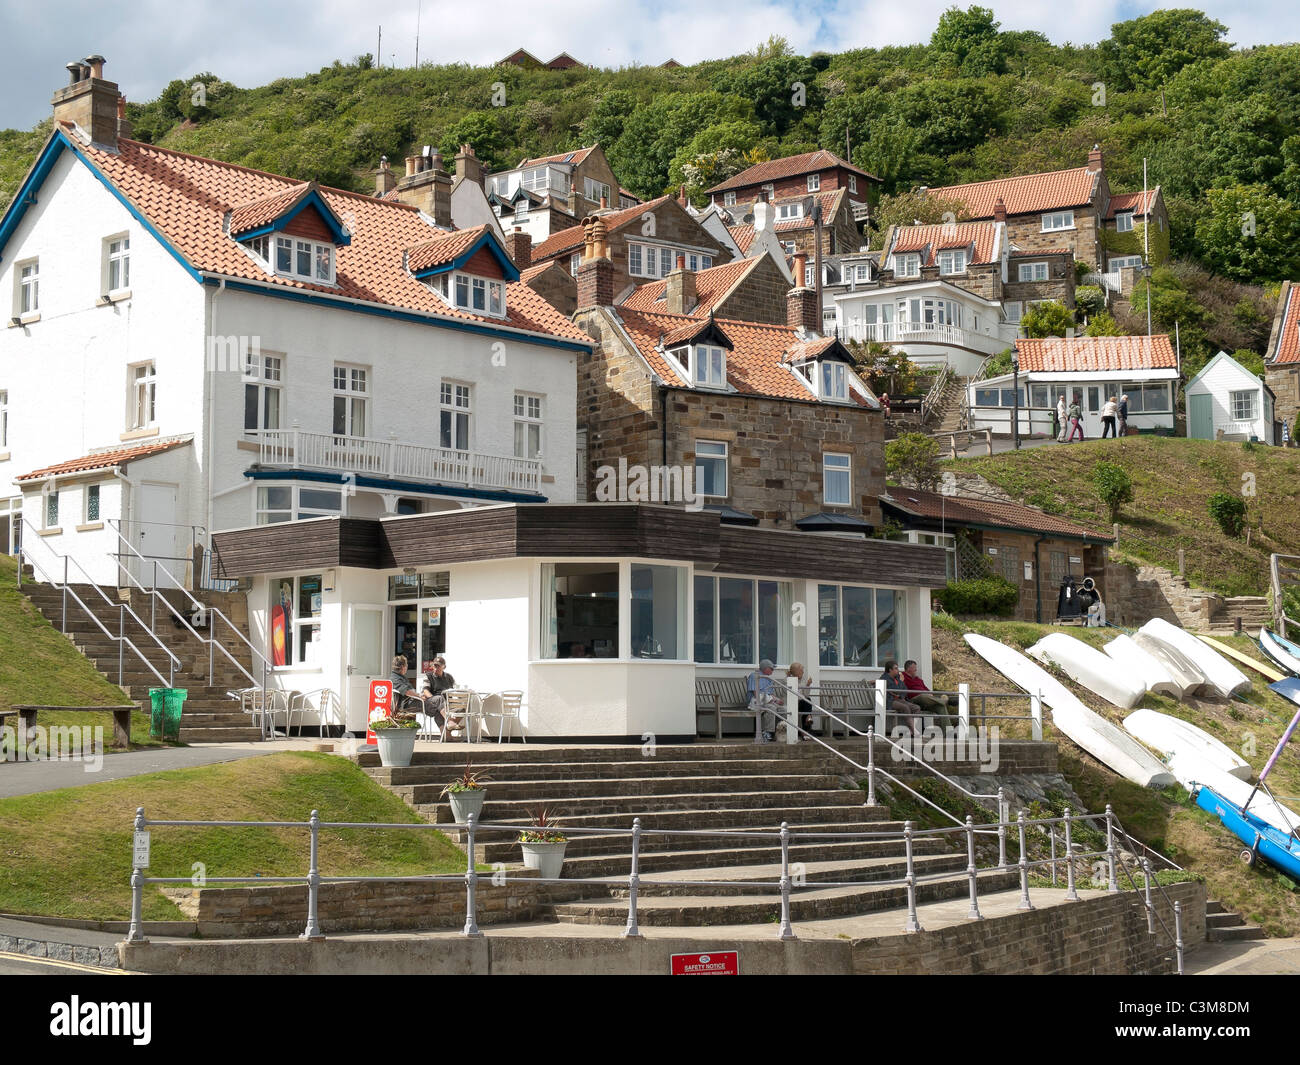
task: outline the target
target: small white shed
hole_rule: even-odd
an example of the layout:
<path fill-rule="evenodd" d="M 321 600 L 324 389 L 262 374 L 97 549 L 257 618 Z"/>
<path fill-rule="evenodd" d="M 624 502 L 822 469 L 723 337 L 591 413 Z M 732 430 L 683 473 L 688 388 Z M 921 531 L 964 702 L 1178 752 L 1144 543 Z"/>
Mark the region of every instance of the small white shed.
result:
<path fill-rule="evenodd" d="M 1274 396 L 1264 380 L 1252 373 L 1225 352 L 1220 352 L 1185 387 L 1188 437 L 1199 439 L 1221 439 L 1255 440 L 1277 445 L 1280 429 L 1274 422 Z"/>

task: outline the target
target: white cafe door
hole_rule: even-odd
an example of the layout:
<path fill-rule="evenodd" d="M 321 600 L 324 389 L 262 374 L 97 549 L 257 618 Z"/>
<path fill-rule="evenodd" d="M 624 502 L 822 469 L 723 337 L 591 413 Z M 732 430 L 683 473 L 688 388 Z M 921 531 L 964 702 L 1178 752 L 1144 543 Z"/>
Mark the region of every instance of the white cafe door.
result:
<path fill-rule="evenodd" d="M 390 671 L 385 661 L 383 635 L 385 607 L 376 605 L 352 604 L 348 606 L 348 657 L 345 664 L 346 682 L 346 702 L 345 711 L 346 731 L 363 733 L 367 727 L 370 681 L 378 679 L 387 679 Z"/>
<path fill-rule="evenodd" d="M 174 484 L 142 483 L 139 488 L 138 505 L 130 533 L 133 546 L 144 561 L 133 557 L 131 561 L 141 571 L 138 575 L 141 584 L 148 587 L 153 586 L 156 561 L 158 574 L 157 587 L 165 588 L 185 585 L 188 542 L 177 534 L 181 531 L 176 524 L 178 486 Z M 163 571 L 170 574 L 173 580 L 168 580 Z"/>

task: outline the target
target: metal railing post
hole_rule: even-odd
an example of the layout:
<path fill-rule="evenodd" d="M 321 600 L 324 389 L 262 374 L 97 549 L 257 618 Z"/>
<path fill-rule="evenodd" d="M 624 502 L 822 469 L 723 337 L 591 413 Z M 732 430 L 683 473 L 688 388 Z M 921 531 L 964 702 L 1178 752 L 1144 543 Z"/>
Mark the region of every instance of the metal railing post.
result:
<path fill-rule="evenodd" d="M 1040 694 L 1035 693 L 1030 695 L 1031 723 L 1031 737 L 1036 742 L 1041 742 L 1043 738 L 1043 724 L 1042 701 Z"/>
<path fill-rule="evenodd" d="M 971 722 L 971 693 L 969 683 L 958 683 L 958 724 L 960 737 L 964 739 L 970 734 Z"/>
<path fill-rule="evenodd" d="M 134 867 L 131 878 L 132 899 L 130 924 L 126 940 L 130 942 L 146 942 L 142 929 L 142 911 L 143 873 L 140 867 Z M 143 831 L 145 826 L 144 807 L 137 808 L 133 827 L 135 832 Z"/>
<path fill-rule="evenodd" d="M 156 610 L 157 596 L 150 596 L 150 602 L 151 616 L 150 627 L 151 631 L 156 632 Z"/>
<path fill-rule="evenodd" d="M 1152 873 L 1150 861 L 1144 857 L 1142 862 L 1145 879 L 1145 900 L 1147 912 L 1148 928 L 1149 934 L 1155 935 L 1155 915 L 1153 906 L 1151 885 Z"/>
<path fill-rule="evenodd" d="M 867 777 L 868 785 L 866 801 L 866 805 L 872 806 L 876 805 L 875 778 L 874 739 L 874 726 L 869 726 L 867 731 L 868 745 L 868 756 Z"/>
<path fill-rule="evenodd" d="M 1057 856 L 1055 830 L 1053 826 L 1049 826 L 1050 853 L 1050 882 L 1053 888 L 1057 886 Z"/>
<path fill-rule="evenodd" d="M 62 607 L 61 630 L 65 635 L 67 631 L 66 623 L 67 615 L 68 579 L 68 557 L 65 555 L 63 559 L 64 569 L 62 587 Z"/>
<path fill-rule="evenodd" d="M 641 820 L 638 816 L 633 821 L 631 862 L 629 878 L 629 909 L 627 922 L 624 933 L 624 937 L 642 937 L 638 927 L 637 916 L 639 880 L 639 855 L 641 839 Z"/>
<path fill-rule="evenodd" d="M 467 869 L 465 877 L 466 883 L 467 913 L 463 934 L 467 937 L 477 938 L 483 936 L 476 923 L 476 899 L 477 877 L 475 852 L 476 815 L 470 812 L 467 819 Z"/>
<path fill-rule="evenodd" d="M 1108 891 L 1115 894 L 1119 891 L 1116 872 L 1116 853 L 1114 841 L 1114 817 L 1112 805 L 1108 803 L 1105 812 L 1107 831 L 1107 846 L 1106 850 L 1108 870 Z"/>
<path fill-rule="evenodd" d="M 1028 888 L 1028 861 L 1026 849 L 1026 832 L 1024 818 L 1025 811 L 1021 809 L 1017 814 L 1018 837 L 1019 847 L 1019 862 L 1021 889 L 1021 899 L 1017 909 L 1024 910 L 1031 910 L 1035 908 L 1030 900 Z"/>
<path fill-rule="evenodd" d="M 1181 929 L 1181 903 L 1176 901 L 1174 905 L 1175 941 L 1177 960 L 1177 975 L 1184 975 L 1184 944 Z"/>
<path fill-rule="evenodd" d="M 916 899 L 916 886 L 913 856 L 912 820 L 906 820 L 904 830 L 906 869 L 906 881 L 908 912 L 904 931 L 909 933 L 922 931 L 917 912 Z"/>
<path fill-rule="evenodd" d="M 118 639 L 119 655 L 119 673 L 118 682 L 119 686 L 123 686 L 125 634 L 124 633 L 124 620 L 125 610 L 124 605 L 119 605 L 119 635 Z"/>
<path fill-rule="evenodd" d="M 983 920 L 982 916 L 979 911 L 977 899 L 978 889 L 975 850 L 975 836 L 972 816 L 968 815 L 966 819 L 966 829 L 968 864 L 967 871 L 969 879 L 970 901 L 970 910 L 968 914 L 968 919 L 975 920 Z"/>
<path fill-rule="evenodd" d="M 309 821 L 310 842 L 308 884 L 308 907 L 306 928 L 299 938 L 313 940 L 323 938 L 318 922 L 318 911 L 320 880 L 319 863 L 319 815 L 317 810 L 312 810 Z"/>
<path fill-rule="evenodd" d="M 778 936 L 778 940 L 792 940 L 796 938 L 791 926 L 790 917 L 790 896 L 789 827 L 787 822 L 782 822 L 780 828 L 781 860 L 781 875 L 780 879 L 781 901 L 781 920 Z"/>
<path fill-rule="evenodd" d="M 1066 808 L 1064 812 L 1064 824 L 1066 859 L 1067 887 L 1066 899 L 1070 901 L 1078 901 L 1079 897 L 1076 886 L 1073 859 L 1072 826 L 1072 817 L 1070 809 Z"/>
<path fill-rule="evenodd" d="M 1008 807 L 1005 801 L 1004 789 L 1000 786 L 997 793 L 998 813 L 998 831 L 999 869 L 1007 869 L 1007 852 L 1006 848 L 1007 838 L 1007 821 Z"/>
<path fill-rule="evenodd" d="M 214 645 L 216 640 L 215 627 L 210 614 L 209 616 L 209 637 L 208 641 L 209 653 L 209 686 L 214 685 L 214 665 L 215 649 Z"/>

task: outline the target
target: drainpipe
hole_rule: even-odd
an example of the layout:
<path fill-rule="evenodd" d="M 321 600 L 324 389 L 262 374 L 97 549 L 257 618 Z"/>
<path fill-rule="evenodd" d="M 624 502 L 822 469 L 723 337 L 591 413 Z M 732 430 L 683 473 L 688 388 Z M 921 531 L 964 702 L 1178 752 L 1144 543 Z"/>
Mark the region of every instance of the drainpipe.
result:
<path fill-rule="evenodd" d="M 1041 579 L 1040 545 L 1047 538 L 1045 534 L 1040 534 L 1034 545 L 1035 584 L 1036 602 L 1036 623 L 1042 624 Z"/>
<path fill-rule="evenodd" d="M 212 490 L 214 486 L 214 463 L 215 389 L 216 383 L 215 368 L 209 366 L 209 352 L 212 348 L 209 338 L 216 337 L 216 321 L 217 299 L 225 290 L 227 280 L 223 277 L 218 280 L 217 289 L 211 293 L 208 310 L 208 327 L 203 355 L 205 371 L 206 397 L 206 439 L 207 467 L 205 473 L 205 528 L 209 542 L 203 546 L 210 549 L 214 504 Z"/>
<path fill-rule="evenodd" d="M 667 467 L 668 447 L 667 439 L 668 403 L 668 388 L 666 384 L 659 384 L 659 394 L 661 405 L 661 465 L 665 468 Z"/>

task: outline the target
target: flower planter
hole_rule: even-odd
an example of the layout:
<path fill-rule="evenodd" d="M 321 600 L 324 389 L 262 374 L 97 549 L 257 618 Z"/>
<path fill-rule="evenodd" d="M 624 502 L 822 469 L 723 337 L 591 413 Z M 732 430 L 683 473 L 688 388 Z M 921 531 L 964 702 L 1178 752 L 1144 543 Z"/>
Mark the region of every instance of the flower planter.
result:
<path fill-rule="evenodd" d="M 475 818 L 476 822 L 481 819 L 481 813 L 486 797 L 486 789 L 481 788 L 452 792 L 448 792 L 448 798 L 455 823 L 466 824 L 471 813 Z"/>
<path fill-rule="evenodd" d="M 560 879 L 567 841 L 548 843 L 537 843 L 521 842 L 525 868 L 538 870 L 542 879 Z"/>
<path fill-rule="evenodd" d="M 382 767 L 406 767 L 410 766 L 419 729 L 409 728 L 389 728 L 376 730 L 375 734 Z"/>

